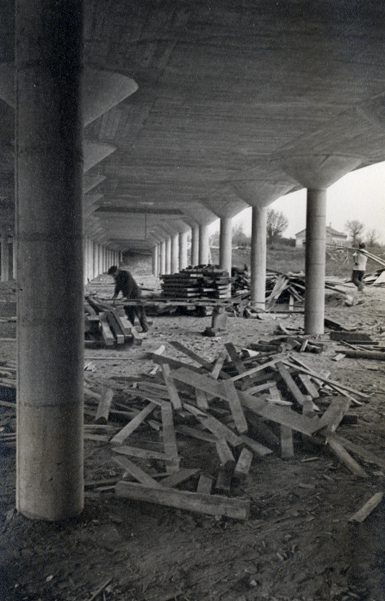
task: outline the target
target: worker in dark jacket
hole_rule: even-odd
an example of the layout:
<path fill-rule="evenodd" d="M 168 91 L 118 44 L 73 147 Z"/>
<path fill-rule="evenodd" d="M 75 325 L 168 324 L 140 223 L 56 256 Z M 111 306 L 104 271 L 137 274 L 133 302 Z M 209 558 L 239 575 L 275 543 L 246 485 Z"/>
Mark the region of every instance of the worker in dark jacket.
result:
<path fill-rule="evenodd" d="M 113 299 L 117 298 L 120 292 L 122 292 L 123 298 L 130 300 L 139 298 L 141 295 L 141 291 L 130 272 L 120 269 L 116 266 L 111 266 L 108 271 L 108 274 L 114 278 L 115 282 L 115 287 Z M 148 327 L 146 315 L 144 307 L 139 305 L 124 306 L 126 315 L 134 327 L 135 323 L 135 317 L 137 314 L 141 327 L 144 332 L 148 332 Z"/>

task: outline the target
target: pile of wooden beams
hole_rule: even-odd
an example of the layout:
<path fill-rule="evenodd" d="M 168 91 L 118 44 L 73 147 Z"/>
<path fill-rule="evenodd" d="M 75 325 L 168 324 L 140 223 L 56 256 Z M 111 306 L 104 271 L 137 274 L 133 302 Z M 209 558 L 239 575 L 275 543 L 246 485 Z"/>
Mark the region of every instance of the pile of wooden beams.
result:
<path fill-rule="evenodd" d="M 96 343 L 108 347 L 112 347 L 126 343 L 137 344 L 142 344 L 142 336 L 130 322 L 127 317 L 122 306 L 116 307 L 106 301 L 101 301 L 95 296 L 86 296 L 84 305 L 85 315 L 85 342 L 91 344 Z"/>
<path fill-rule="evenodd" d="M 231 281 L 228 272 L 220 269 L 214 266 L 198 266 L 196 267 L 189 267 L 178 273 L 161 276 L 162 282 L 162 296 L 167 298 L 190 299 L 195 300 L 204 298 L 215 299 L 224 299 L 231 296 Z"/>
<path fill-rule="evenodd" d="M 125 391 L 129 399 L 118 404 L 111 403 L 111 397 L 100 397 L 95 420 L 109 420 L 112 415 L 127 416 L 127 424 L 109 439 L 111 449 L 124 474 L 113 488 L 117 496 L 204 513 L 246 520 L 249 514 L 249 499 L 237 495 L 241 487 L 234 485 L 247 479 L 254 458 L 261 458 L 276 453 L 284 459 L 293 457 L 305 443 L 316 454 L 326 447 L 356 476 L 365 478 L 369 475 L 357 459 L 385 468 L 385 461 L 349 440 L 338 435 L 336 431 L 341 422 L 356 419 L 349 412 L 351 405 L 361 405 L 369 396 L 329 378 L 329 373 L 312 371 L 295 353 L 263 353 L 243 359 L 233 344 L 227 343 L 215 361 L 209 361 L 174 340 L 171 345 L 191 363 L 165 356 L 162 349 L 151 356 L 158 367 L 153 377 L 139 378 Z M 200 445 L 197 452 L 189 445 Z"/>

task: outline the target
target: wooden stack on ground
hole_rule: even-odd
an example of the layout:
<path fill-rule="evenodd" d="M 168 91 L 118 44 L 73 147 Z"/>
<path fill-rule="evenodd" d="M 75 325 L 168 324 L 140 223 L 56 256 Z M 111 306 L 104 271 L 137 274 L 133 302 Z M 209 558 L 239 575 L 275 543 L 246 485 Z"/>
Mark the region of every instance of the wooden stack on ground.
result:
<path fill-rule="evenodd" d="M 176 274 L 162 275 L 162 296 L 167 298 L 190 299 L 200 299 L 209 298 L 224 299 L 231 296 L 231 285 L 228 272 L 220 269 L 214 266 L 198 266 L 196 267 L 189 267 Z"/>
<path fill-rule="evenodd" d="M 112 303 L 100 300 L 95 296 L 87 296 L 85 299 L 85 329 L 86 343 L 102 344 L 107 347 L 112 347 L 122 345 L 126 343 L 135 344 L 142 344 L 142 336 L 130 322 L 125 313 L 123 307 L 115 308 Z"/>

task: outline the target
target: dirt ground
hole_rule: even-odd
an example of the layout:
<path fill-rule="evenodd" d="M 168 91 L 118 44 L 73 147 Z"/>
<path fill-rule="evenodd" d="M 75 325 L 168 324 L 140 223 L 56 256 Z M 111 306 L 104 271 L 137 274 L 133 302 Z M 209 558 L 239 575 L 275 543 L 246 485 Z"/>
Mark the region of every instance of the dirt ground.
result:
<path fill-rule="evenodd" d="M 110 490 L 86 492 L 84 511 L 78 518 L 58 524 L 27 520 L 15 511 L 15 448 L 1 447 L 0 536 L 0 598 L 4 601 L 91 601 L 99 588 L 104 589 L 95 599 L 110 601 L 382 601 L 385 597 L 385 504 L 380 505 L 360 524 L 349 523 L 349 519 L 375 492 L 385 491 L 384 474 L 378 466 L 360 461 L 370 477 L 362 478 L 353 475 L 325 448 L 310 446 L 297 438 L 294 458 L 283 460 L 278 452 L 253 461 L 249 480 L 234 487 L 232 495 L 251 499 L 251 516 L 245 521 L 212 517 L 155 505 L 116 498 Z M 226 342 L 233 342 L 238 349 L 247 348 L 250 343 L 271 337 L 280 322 L 286 329 L 303 327 L 303 314 L 267 315 L 261 320 L 229 316 L 227 332 L 213 339 L 201 334 L 211 322 L 211 317 L 175 316 L 152 316 L 150 329 L 141 346 L 125 346 L 122 350 L 86 349 L 85 356 L 96 367 L 94 372 L 85 372 L 88 384 L 96 390 L 138 374 L 148 374 L 155 365 L 147 354 L 165 343 L 167 356 L 185 360 L 167 341 L 178 340 L 208 360 L 215 360 Z M 359 359 L 334 360 L 337 343 L 329 341 L 329 330 L 321 337 L 328 349 L 321 354 L 306 353 L 306 363 L 317 371 L 328 369 L 332 378 L 370 395 L 370 399 L 351 409 L 358 417 L 357 424 L 340 425 L 338 433 L 385 459 L 385 429 L 384 362 Z M 336 298 L 328 298 L 325 316 L 370 334 L 380 342 L 385 340 L 384 288 L 367 287 L 364 293 L 356 297 L 357 303 L 348 307 Z M 89 482 L 121 476 L 122 471 L 113 459 L 109 443 L 85 440 L 85 481 Z M 14 308 L 13 285 L 3 284 L 0 297 L 0 317 L 11 315 Z M 15 430 L 14 410 L 4 407 L 0 411 L 0 425 L 8 432 Z M 2 340 L 0 350 L 0 360 L 15 359 L 15 343 Z M 15 324 L 4 320 L 0 324 L 0 337 L 11 338 L 15 335 Z M 141 284 L 151 287 L 154 281 L 143 276 L 138 278 Z"/>

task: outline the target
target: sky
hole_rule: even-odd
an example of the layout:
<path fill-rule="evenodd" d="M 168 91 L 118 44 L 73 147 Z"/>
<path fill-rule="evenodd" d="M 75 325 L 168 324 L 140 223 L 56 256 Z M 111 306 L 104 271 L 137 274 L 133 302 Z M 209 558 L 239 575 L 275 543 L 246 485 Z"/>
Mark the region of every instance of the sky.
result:
<path fill-rule="evenodd" d="M 346 222 L 350 220 L 358 220 L 366 226 L 362 237 L 371 230 L 377 230 L 379 242 L 385 244 L 385 161 L 350 173 L 328 188 L 327 193 L 327 206 L 326 223 L 338 231 L 347 233 Z M 289 221 L 289 225 L 283 236 L 289 238 L 306 228 L 306 189 L 285 196 L 270 204 L 269 208 L 284 213 Z M 247 235 L 251 235 L 251 208 L 243 211 L 233 218 L 233 226 L 242 223 L 244 231 Z M 219 222 L 211 225 L 214 231 L 219 229 Z"/>

